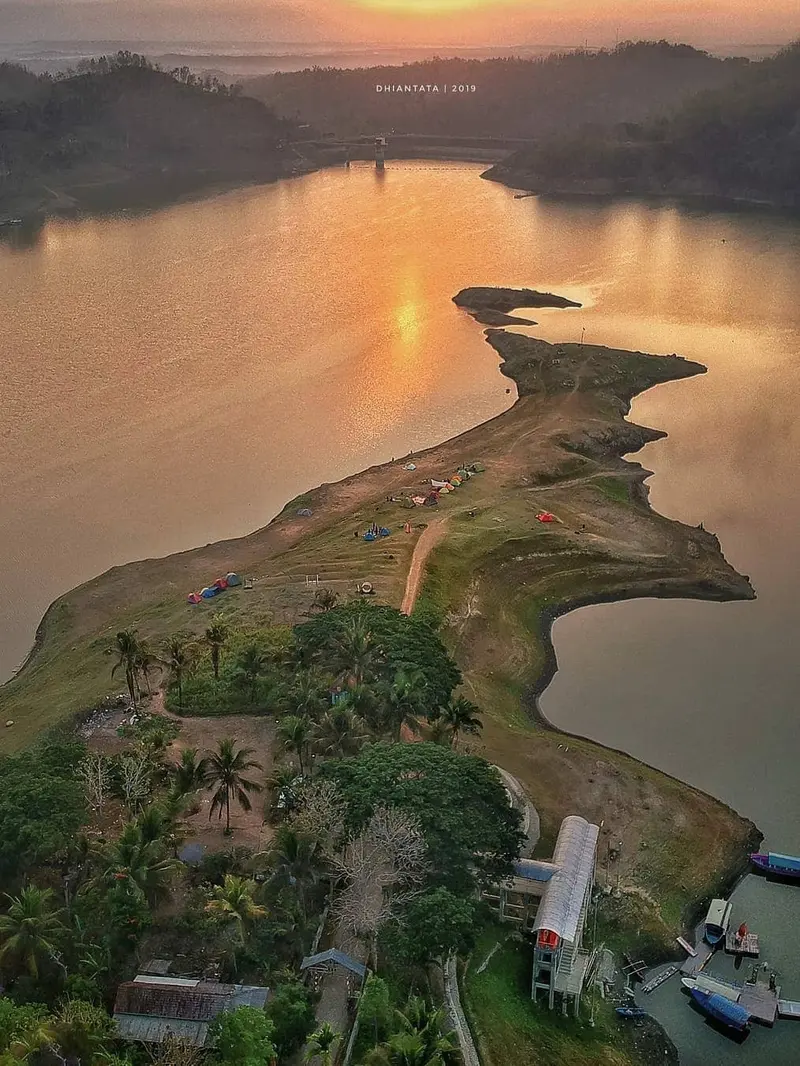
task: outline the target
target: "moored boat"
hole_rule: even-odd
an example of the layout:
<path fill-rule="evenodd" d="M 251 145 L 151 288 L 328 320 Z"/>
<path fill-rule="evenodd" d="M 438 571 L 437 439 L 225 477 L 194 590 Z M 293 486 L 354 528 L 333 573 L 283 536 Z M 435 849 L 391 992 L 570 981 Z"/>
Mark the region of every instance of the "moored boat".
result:
<path fill-rule="evenodd" d="M 698 988 L 692 988 L 690 994 L 692 999 L 704 1013 L 735 1031 L 744 1032 L 749 1028 L 750 1017 L 749 1013 L 745 1008 L 718 994 L 706 992 Z"/>
<path fill-rule="evenodd" d="M 628 1018 L 641 1018 L 646 1017 L 648 1012 L 640 1007 L 634 1006 L 632 1007 L 618 1007 L 615 1009 L 618 1016 Z"/>
<path fill-rule="evenodd" d="M 767 873 L 800 881 L 800 857 L 790 856 L 778 853 L 768 853 L 754 853 L 750 855 L 751 862 L 758 868 Z"/>
<path fill-rule="evenodd" d="M 712 899 L 704 924 L 704 935 L 707 942 L 712 945 L 716 945 L 724 938 L 730 923 L 732 905 L 724 899 Z"/>

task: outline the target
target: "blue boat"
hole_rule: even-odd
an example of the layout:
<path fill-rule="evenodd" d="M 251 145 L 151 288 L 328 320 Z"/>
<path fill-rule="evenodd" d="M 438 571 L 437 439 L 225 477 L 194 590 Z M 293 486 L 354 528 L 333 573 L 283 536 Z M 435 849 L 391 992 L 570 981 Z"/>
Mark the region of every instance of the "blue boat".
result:
<path fill-rule="evenodd" d="M 648 1012 L 643 1008 L 634 1006 L 632 1007 L 618 1007 L 615 1009 L 618 1016 L 626 1018 L 642 1018 L 648 1016 Z"/>
<path fill-rule="evenodd" d="M 690 993 L 691 998 L 705 1014 L 738 1032 L 745 1032 L 749 1028 L 750 1014 L 745 1008 L 729 999 L 716 993 L 705 992 L 698 988 L 691 988 Z"/>

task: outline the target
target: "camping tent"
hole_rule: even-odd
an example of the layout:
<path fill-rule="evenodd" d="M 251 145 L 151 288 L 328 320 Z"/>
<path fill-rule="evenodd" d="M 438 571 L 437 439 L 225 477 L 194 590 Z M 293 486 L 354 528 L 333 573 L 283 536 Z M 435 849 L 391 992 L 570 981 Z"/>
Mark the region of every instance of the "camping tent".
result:
<path fill-rule="evenodd" d="M 240 586 L 242 584 L 242 580 L 240 576 L 235 573 L 231 572 L 226 575 L 227 584 L 229 588 Z"/>
<path fill-rule="evenodd" d="M 189 603 L 193 604 L 197 604 L 201 602 L 202 598 L 198 593 L 192 592 L 187 598 Z"/>
<path fill-rule="evenodd" d="M 200 594 L 203 599 L 209 599 L 214 597 L 219 594 L 221 590 L 215 586 L 211 586 L 203 589 Z"/>
<path fill-rule="evenodd" d="M 223 578 L 218 578 L 214 583 L 213 587 L 215 587 L 218 591 L 222 591 L 227 589 L 228 585 L 227 579 Z"/>
<path fill-rule="evenodd" d="M 313 514 L 312 510 L 307 508 L 302 508 L 296 512 L 298 516 L 305 517 L 311 517 Z"/>

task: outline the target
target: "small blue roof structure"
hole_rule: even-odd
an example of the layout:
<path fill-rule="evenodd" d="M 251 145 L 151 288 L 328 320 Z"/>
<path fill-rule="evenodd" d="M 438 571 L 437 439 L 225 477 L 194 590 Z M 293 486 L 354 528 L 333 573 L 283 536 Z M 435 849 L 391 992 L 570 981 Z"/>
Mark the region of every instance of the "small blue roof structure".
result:
<path fill-rule="evenodd" d="M 522 858 L 516 861 L 513 865 L 515 876 L 533 881 L 547 882 L 551 879 L 558 868 L 553 863 Z"/>
<path fill-rule="evenodd" d="M 202 861 L 206 850 L 204 845 L 198 842 L 191 842 L 184 845 L 178 852 L 178 858 L 187 865 L 194 866 L 198 866 Z"/>
<path fill-rule="evenodd" d="M 303 958 L 300 968 L 302 971 L 331 962 L 362 978 L 366 975 L 366 967 L 335 947 L 314 955 Z"/>

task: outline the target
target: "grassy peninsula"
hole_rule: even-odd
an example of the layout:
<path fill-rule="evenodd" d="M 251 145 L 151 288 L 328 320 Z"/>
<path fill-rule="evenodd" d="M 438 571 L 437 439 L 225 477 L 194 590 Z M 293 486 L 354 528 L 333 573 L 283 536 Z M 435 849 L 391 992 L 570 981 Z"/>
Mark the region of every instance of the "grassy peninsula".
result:
<path fill-rule="evenodd" d="M 513 773 L 539 811 L 543 828 L 537 854 L 549 855 L 560 820 L 573 812 L 603 824 L 599 862 L 616 888 L 600 905 L 600 937 L 609 946 L 651 959 L 663 956 L 702 901 L 735 879 L 759 834 L 753 825 L 714 798 L 600 744 L 554 731 L 537 713 L 536 697 L 555 667 L 549 628 L 555 616 L 582 604 L 639 596 L 752 600 L 751 584 L 727 563 L 714 534 L 664 518 L 648 507 L 644 468 L 620 457 L 663 435 L 625 421 L 632 397 L 651 386 L 703 373 L 698 363 L 593 345 L 555 344 L 490 327 L 485 333 L 520 397 L 506 413 L 437 447 L 311 490 L 292 502 L 267 526 L 246 537 L 113 569 L 58 599 L 42 620 L 34 653 L 21 673 L 0 690 L 0 720 L 12 722 L 0 735 L 6 753 L 28 746 L 45 730 L 79 720 L 124 683 L 111 666 L 130 661 L 149 685 L 145 661 L 166 656 L 164 692 L 153 696 L 150 709 L 166 710 L 190 750 L 216 749 L 231 735 L 255 750 L 275 780 L 281 750 L 316 756 L 324 762 L 317 776 L 337 780 L 363 823 L 365 781 L 375 805 L 398 801 L 385 782 L 403 780 L 403 799 L 428 818 L 431 799 L 406 783 L 435 773 L 455 782 L 458 749 L 475 777 L 470 789 L 486 789 L 484 836 L 462 841 L 456 866 L 430 871 L 430 892 L 450 891 L 454 930 L 470 927 L 457 942 L 479 962 L 496 935 L 490 926 L 478 938 L 463 895 L 470 848 L 481 855 L 502 834 L 501 866 L 512 852 L 518 828 L 502 814 L 483 759 Z M 502 1066 L 510 1058 L 544 1064 L 626 1066 L 647 1061 L 602 1011 L 595 1030 L 563 1022 L 529 1004 L 527 947 L 506 942 L 483 975 L 470 963 L 464 981 L 465 1003 L 487 1066 Z M 456 295 L 454 313 L 499 313 L 561 299 L 525 291 L 472 289 Z M 295 730 L 313 682 L 321 662 L 326 678 L 346 678 L 348 709 L 324 712 L 317 690 L 305 740 Z M 419 961 L 412 941 L 428 918 L 418 913 L 384 944 L 380 973 L 392 987 L 395 955 Z M 220 598 L 192 606 L 186 596 L 232 570 L 252 580 L 252 588 L 231 588 Z M 228 633 L 219 679 L 212 657 L 179 668 L 174 636 L 207 649 L 222 645 Z M 466 465 L 477 472 L 434 504 L 414 506 L 413 500 Z M 449 729 L 438 708 L 460 698 L 483 723 Z M 241 843 L 261 847 L 261 817 L 234 818 Z M 456 747 L 446 758 L 434 744 L 396 744 L 408 727 Z M 426 700 L 411 701 L 410 665 L 417 666 Z M 373 524 L 390 528 L 392 536 L 366 543 L 361 534 Z M 89 744 L 115 753 L 118 740 L 95 733 Z M 125 659 L 124 634 L 137 634 L 137 656 Z M 438 856 L 453 829 L 435 824 Z M 378 635 L 382 654 L 364 646 L 365 633 Z M 367 580 L 375 594 L 368 599 L 356 591 Z M 190 820 L 191 834 L 207 841 L 199 824 Z"/>

